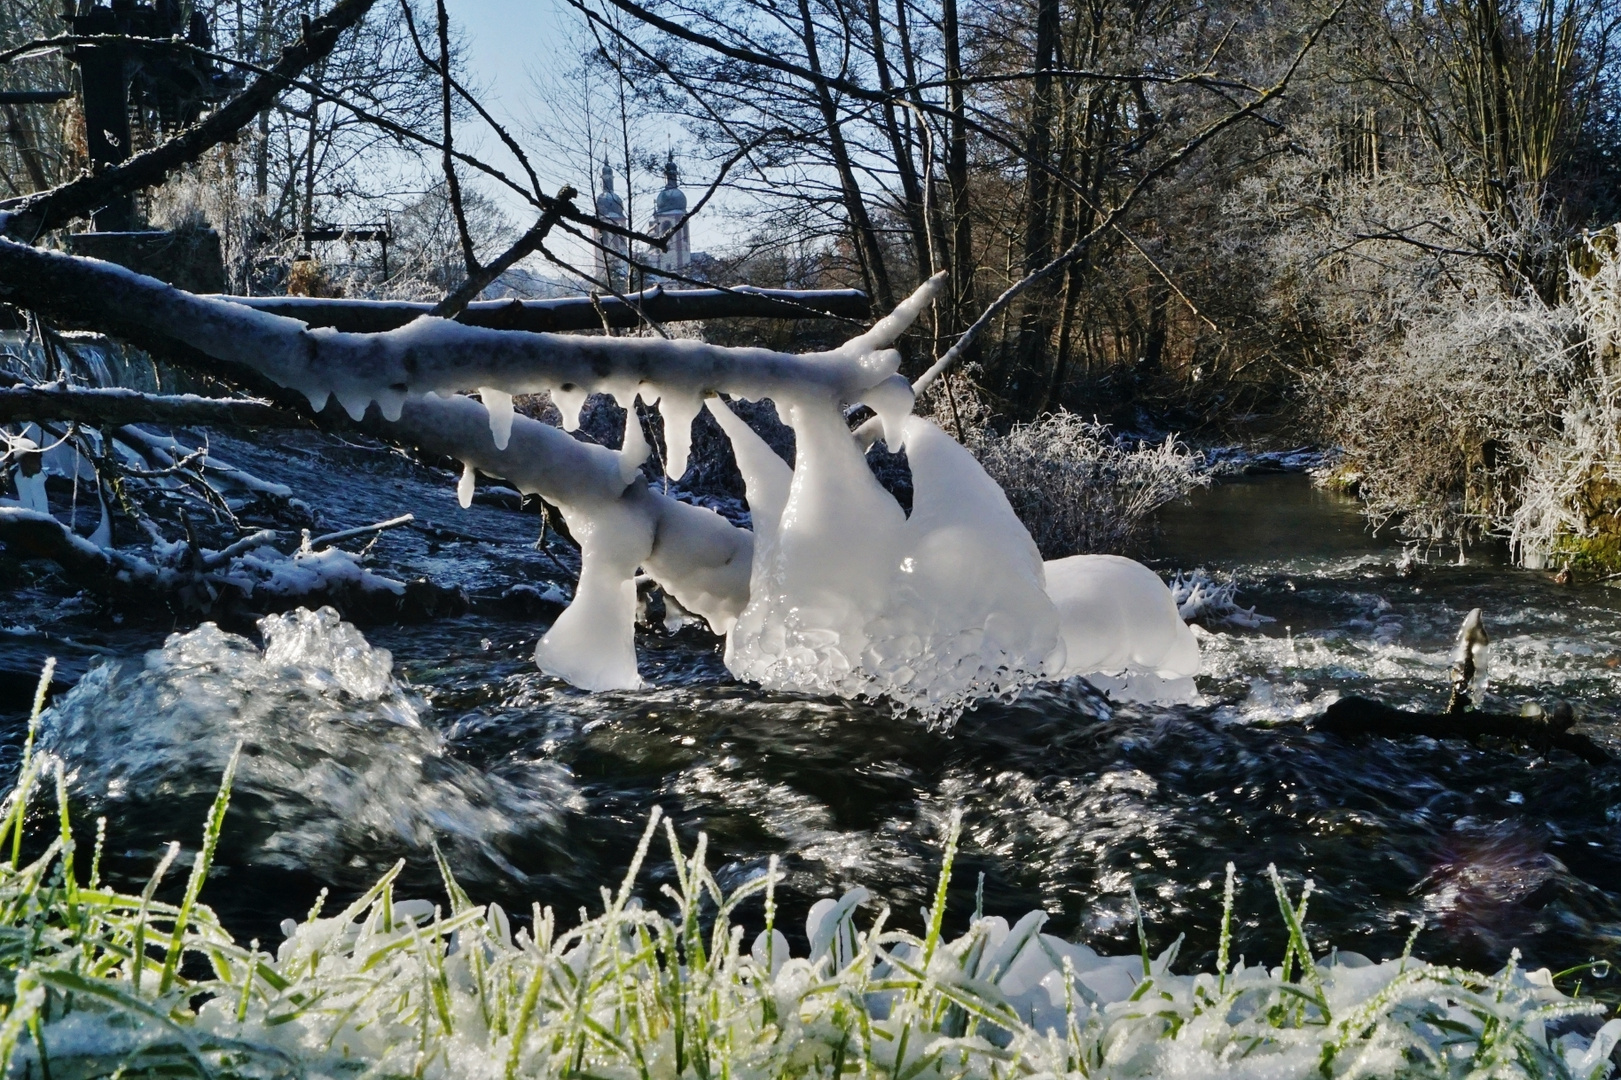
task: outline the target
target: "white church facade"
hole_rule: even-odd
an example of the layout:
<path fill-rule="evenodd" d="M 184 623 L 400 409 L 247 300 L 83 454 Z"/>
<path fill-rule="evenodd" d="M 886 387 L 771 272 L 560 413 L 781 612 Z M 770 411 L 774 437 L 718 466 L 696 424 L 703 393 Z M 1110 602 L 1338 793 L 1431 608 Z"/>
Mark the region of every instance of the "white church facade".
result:
<path fill-rule="evenodd" d="M 688 199 L 679 184 L 678 169 L 671 151 L 665 163 L 665 185 L 656 195 L 652 217 L 645 229 L 647 234 L 668 240 L 665 251 L 650 247 L 636 252 L 636 261 L 646 267 L 648 278 L 685 273 L 692 256 L 688 222 Z M 599 227 L 597 231 L 598 247 L 595 260 L 595 271 L 598 279 L 615 289 L 635 288 L 639 286 L 629 260 L 630 247 L 625 237 Z M 629 228 L 629 217 L 624 199 L 615 189 L 615 174 L 605 159 L 600 173 L 601 185 L 595 201 L 596 216 L 605 223 L 620 228 Z"/>
<path fill-rule="evenodd" d="M 688 211 L 687 197 L 679 186 L 678 170 L 671 152 L 667 157 L 665 168 L 666 185 L 656 197 L 653 217 L 648 231 L 652 235 L 668 241 L 667 250 L 649 249 L 645 262 L 661 271 L 684 273 L 691 260 L 689 228 L 686 218 Z"/>

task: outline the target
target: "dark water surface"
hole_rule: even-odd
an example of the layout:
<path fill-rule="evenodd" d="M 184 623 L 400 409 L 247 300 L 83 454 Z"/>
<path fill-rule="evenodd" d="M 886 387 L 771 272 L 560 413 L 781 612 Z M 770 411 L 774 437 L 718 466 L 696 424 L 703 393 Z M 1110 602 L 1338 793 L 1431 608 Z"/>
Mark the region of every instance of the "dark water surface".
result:
<path fill-rule="evenodd" d="M 449 481 L 386 457 L 329 468 L 339 450 L 323 445 L 298 483 L 320 483 L 333 528 L 414 510 L 428 528 L 390 533 L 378 547 L 379 568 L 460 581 L 486 601 L 475 614 L 419 626 L 352 629 L 289 621 L 262 658 L 261 642 L 204 630 L 151 655 L 170 628 L 130 620 L 124 630 L 46 589 L 16 589 L 0 607 L 6 670 L 25 671 L 48 651 L 62 655 L 70 682 L 92 668 L 97 690 L 59 698 L 41 737 L 69 766 L 80 823 L 108 816 L 108 867 L 124 886 L 139 889 L 166 840 L 194 841 L 226 758 L 240 739 L 245 759 L 208 900 L 239 933 L 276 943 L 280 918 L 303 914 L 323 886 L 342 900 L 403 856 L 408 893 L 440 896 L 430 844 L 437 841 L 471 894 L 522 912 L 535 900 L 571 913 L 617 882 L 654 805 L 664 808 L 689 846 L 703 829 L 723 885 L 760 872 L 774 853 L 789 877 L 779 893 L 792 915 L 820 896 L 862 883 L 911 924 L 933 893 L 943 829 L 954 807 L 965 811 L 965 849 L 954 883 L 955 920 L 966 921 L 981 872 L 985 909 L 1014 917 L 1037 905 L 1052 914 L 1051 930 L 1111 952 L 1136 951 L 1129 888 L 1135 884 L 1156 950 L 1185 930 L 1195 963 L 1214 955 L 1224 863 L 1237 863 L 1244 925 L 1237 948 L 1253 959 L 1282 952 L 1266 866 L 1317 882 L 1310 919 L 1314 940 L 1374 955 L 1394 955 L 1421 918 L 1420 955 L 1496 969 L 1517 946 L 1529 965 L 1560 968 L 1616 953 L 1621 930 L 1621 767 L 1535 757 L 1508 745 L 1335 739 L 1297 725 L 1342 693 L 1368 694 L 1399 705 L 1440 705 L 1452 636 L 1468 608 L 1483 606 L 1494 641 L 1493 707 L 1571 699 L 1588 732 L 1614 748 L 1621 691 L 1621 600 L 1605 587 L 1563 588 L 1483 554 L 1398 575 L 1398 547 L 1369 536 L 1353 504 L 1289 475 L 1229 482 L 1168 510 L 1149 562 L 1167 573 L 1201 566 L 1239 580 L 1241 600 L 1277 622 L 1204 634 L 1203 705 L 1170 708 L 1113 705 L 1077 681 L 967 713 L 951 731 L 931 730 L 882 706 L 760 693 L 726 676 L 715 639 L 692 631 L 641 635 L 645 692 L 583 694 L 537 672 L 528 656 L 547 619 L 495 601 L 504 586 L 557 570 L 532 544 L 538 519 L 487 505 L 459 512 Z M 242 445 L 234 458 L 273 477 L 293 459 Z M 672 869 L 662 858 L 643 880 L 649 902 Z M 21 731 L 9 706 L 11 759 Z"/>

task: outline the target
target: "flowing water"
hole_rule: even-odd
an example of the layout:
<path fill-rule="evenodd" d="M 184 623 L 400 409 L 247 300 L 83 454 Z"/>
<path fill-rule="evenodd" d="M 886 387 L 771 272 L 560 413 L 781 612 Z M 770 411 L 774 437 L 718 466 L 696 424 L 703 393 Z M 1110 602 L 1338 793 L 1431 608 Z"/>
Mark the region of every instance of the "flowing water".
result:
<path fill-rule="evenodd" d="M 729 679 L 715 639 L 692 630 L 640 634 L 645 691 L 585 694 L 537 672 L 529 656 L 546 619 L 496 601 L 505 585 L 558 571 L 552 556 L 531 547 L 539 519 L 489 505 L 457 511 L 449 481 L 389 456 L 322 443 L 299 453 L 230 446 L 234 461 L 315 489 L 333 528 L 415 510 L 420 528 L 389 533 L 376 549 L 380 567 L 459 581 L 487 600 L 464 617 L 360 631 L 309 613 L 228 631 L 207 627 L 162 643 L 170 627 L 130 619 L 122 628 L 46 587 L 18 588 L 0 604 L 10 763 L 21 740 L 21 676 L 47 652 L 62 656 L 66 683 L 91 672 L 80 691 L 58 695 L 40 738 L 68 767 L 80 825 L 107 816 L 107 869 L 124 885 L 140 888 L 167 839 L 194 842 L 226 759 L 240 741 L 245 756 L 208 900 L 239 933 L 275 943 L 282 917 L 303 914 L 323 887 L 342 900 L 402 857 L 410 892 L 438 897 L 435 841 L 472 895 L 523 912 L 536 900 L 570 913 L 618 881 L 653 806 L 663 807 L 688 845 L 704 830 L 722 884 L 741 882 L 780 855 L 790 924 L 818 897 L 862 883 L 910 924 L 933 891 L 944 827 L 954 807 L 965 812 L 964 852 L 953 883 L 955 920 L 966 922 L 980 889 L 985 910 L 1014 917 L 1036 906 L 1052 914 L 1051 930 L 1109 952 L 1136 951 L 1133 885 L 1156 950 L 1184 931 L 1194 963 L 1213 958 L 1225 862 L 1238 864 L 1241 952 L 1276 958 L 1283 943 L 1264 868 L 1317 882 L 1309 919 L 1315 943 L 1392 956 L 1421 919 L 1418 954 L 1495 969 L 1518 947 L 1529 965 L 1560 968 L 1616 954 L 1621 932 L 1621 766 L 1593 767 L 1558 753 L 1546 760 L 1508 744 L 1344 739 L 1313 733 L 1298 723 L 1348 692 L 1435 709 L 1442 701 L 1453 633 L 1470 607 L 1484 607 L 1494 643 L 1492 707 L 1567 698 L 1595 739 L 1621 749 L 1621 594 L 1600 586 L 1562 587 L 1484 553 L 1398 569 L 1400 548 L 1368 534 L 1352 503 L 1291 474 L 1228 481 L 1162 513 L 1162 534 L 1144 558 L 1165 573 L 1202 567 L 1240 582 L 1240 599 L 1276 622 L 1203 632 L 1202 704 L 1172 708 L 1115 705 L 1080 681 L 1041 689 L 1012 704 L 983 704 L 948 730 L 929 729 L 881 705 L 763 693 Z M 672 867 L 656 859 L 640 890 L 652 903 Z"/>

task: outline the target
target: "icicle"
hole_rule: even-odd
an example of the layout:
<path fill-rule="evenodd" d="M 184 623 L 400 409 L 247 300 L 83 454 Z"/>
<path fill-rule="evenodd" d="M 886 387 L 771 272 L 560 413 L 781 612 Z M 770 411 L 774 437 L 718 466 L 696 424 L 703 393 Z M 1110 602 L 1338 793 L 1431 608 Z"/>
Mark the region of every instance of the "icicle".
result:
<path fill-rule="evenodd" d="M 736 463 L 744 480 L 754 534 L 755 566 L 760 566 L 775 543 L 780 519 L 788 499 L 793 473 L 785 461 L 719 397 L 708 398 L 705 404 L 731 442 Z"/>
<path fill-rule="evenodd" d="M 404 403 L 407 396 L 406 390 L 398 386 L 381 387 L 377 392 L 376 398 L 381 414 L 385 420 L 391 423 L 398 421 L 402 413 Z"/>
<path fill-rule="evenodd" d="M 634 641 L 636 605 L 635 573 L 653 547 L 653 524 L 632 505 L 616 502 L 591 506 L 569 516 L 570 527 L 581 548 L 581 571 L 573 600 L 537 644 L 534 661 L 543 670 L 586 690 L 636 689 L 642 685 L 637 669 Z"/>
<path fill-rule="evenodd" d="M 625 406 L 626 418 L 622 447 L 620 451 L 619 468 L 621 480 L 628 486 L 639 474 L 641 464 L 646 460 L 651 448 L 646 439 L 636 407 L 635 396 Z"/>
<path fill-rule="evenodd" d="M 687 471 L 692 439 L 692 425 L 703 405 L 703 401 L 699 397 L 664 390 L 659 401 L 659 410 L 663 421 L 666 449 L 665 471 L 671 480 L 679 480 Z"/>
<path fill-rule="evenodd" d="M 363 419 L 370 404 L 373 399 L 370 393 L 362 391 L 358 392 L 339 390 L 334 393 L 339 402 L 351 419 L 357 422 Z"/>
<path fill-rule="evenodd" d="M 102 550 L 112 550 L 113 546 L 111 520 L 109 509 L 104 498 L 98 490 L 97 496 L 100 507 L 100 520 L 96 528 L 89 538 L 90 542 Z"/>
<path fill-rule="evenodd" d="M 513 398 L 511 394 L 492 387 L 479 387 L 479 394 L 489 415 L 490 430 L 496 449 L 504 451 L 509 444 L 514 414 Z"/>
<path fill-rule="evenodd" d="M 861 400 L 875 411 L 882 425 L 884 442 L 892 454 L 898 452 L 903 448 L 903 427 L 914 406 L 915 397 L 910 384 L 903 376 L 893 375 L 865 392 Z"/>
<path fill-rule="evenodd" d="M 458 483 L 457 490 L 458 502 L 463 509 L 469 508 L 472 504 L 475 488 L 476 472 L 473 464 L 467 463 L 464 467 L 464 471 Z"/>
<path fill-rule="evenodd" d="M 552 400 L 559 410 L 563 429 L 571 433 L 579 428 L 580 413 L 589 396 L 589 392 L 571 384 L 551 391 Z"/>

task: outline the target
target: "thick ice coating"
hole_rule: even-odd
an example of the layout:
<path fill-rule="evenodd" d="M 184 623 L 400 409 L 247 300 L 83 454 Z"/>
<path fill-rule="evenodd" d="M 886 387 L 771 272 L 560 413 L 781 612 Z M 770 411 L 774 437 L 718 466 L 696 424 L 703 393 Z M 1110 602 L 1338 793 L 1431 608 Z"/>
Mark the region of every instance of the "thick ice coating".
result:
<path fill-rule="evenodd" d="M 1060 676 L 1083 675 L 1103 689 L 1138 700 L 1181 701 L 1192 696 L 1191 678 L 1199 671 L 1198 641 L 1181 617 L 1170 590 L 1154 572 L 1132 560 L 1112 555 L 1080 555 L 1046 563 L 1047 588 L 1058 609 L 1067 656 Z"/>
<path fill-rule="evenodd" d="M 899 422 L 913 470 L 914 504 L 910 519 L 874 478 L 834 402 L 807 398 L 785 408 L 796 435 L 796 463 L 793 472 L 721 405 L 715 412 L 734 441 L 757 532 L 750 600 L 728 637 L 727 662 L 732 673 L 777 689 L 883 697 L 930 715 L 954 714 L 975 698 L 1012 693 L 1035 679 L 1057 674 L 1064 661 L 1056 610 L 1044 590 L 1041 557 L 1002 493 L 966 451 L 927 420 L 909 415 Z"/>
<path fill-rule="evenodd" d="M 966 451 L 911 411 L 915 387 L 899 376 L 895 342 L 942 291 L 945 275 L 929 280 L 869 330 L 828 351 L 799 355 L 695 341 L 554 335 L 483 329 L 427 316 L 387 334 L 347 334 L 193 295 L 104 263 L 87 270 L 120 299 L 121 318 L 304 393 L 318 409 L 333 397 L 356 419 L 380 414 L 395 435 L 465 464 L 459 497 L 470 502 L 476 472 L 501 478 L 558 506 L 582 548 L 582 574 L 574 599 L 535 649 L 541 667 L 588 690 L 640 686 L 634 650 L 635 576 L 645 571 L 679 606 L 728 636 L 727 659 L 734 673 L 773 687 L 883 697 L 933 716 L 951 714 L 980 696 L 1010 694 L 1033 680 L 1071 674 L 1118 677 L 1128 693 L 1143 679 L 1185 683 L 1197 668 L 1197 648 L 1165 586 L 1149 571 L 1126 560 L 1066 560 L 1046 567 L 1000 491 Z M 719 393 L 775 400 L 797 433 L 796 466 L 791 470 L 718 403 L 713 410 L 730 436 L 747 482 L 756 534 L 651 490 L 639 474 L 649 449 L 635 408 L 631 408 L 622 451 L 581 443 L 561 431 L 512 414 L 511 395 L 550 391 L 568 431 L 577 427 L 580 407 L 592 392 L 661 403 L 671 476 L 683 473 L 698 402 Z M 915 495 L 910 518 L 877 482 L 844 419 L 845 405 L 870 404 L 887 441 L 910 455 Z M 66 256 L 30 251 L 42 265 Z M 478 388 L 485 404 L 455 395 Z"/>

